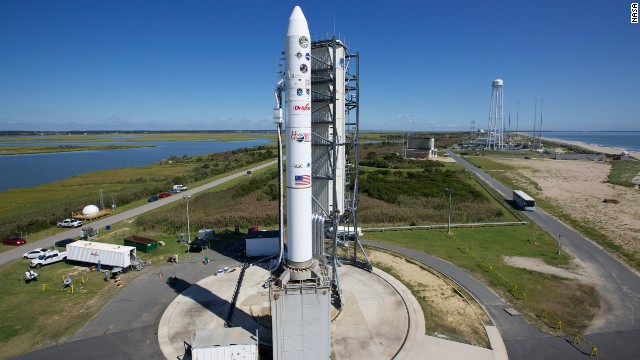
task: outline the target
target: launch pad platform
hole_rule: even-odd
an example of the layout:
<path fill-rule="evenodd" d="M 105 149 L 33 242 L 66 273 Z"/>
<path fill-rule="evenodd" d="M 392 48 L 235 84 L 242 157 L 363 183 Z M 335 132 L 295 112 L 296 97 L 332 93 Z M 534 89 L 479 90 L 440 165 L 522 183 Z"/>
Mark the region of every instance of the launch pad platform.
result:
<path fill-rule="evenodd" d="M 331 306 L 331 351 L 335 359 L 391 359 L 414 359 L 427 358 L 450 359 L 468 358 L 493 360 L 497 354 L 491 350 L 425 335 L 425 319 L 420 305 L 404 285 L 388 274 L 376 269 L 372 273 L 352 266 L 343 266 L 338 269 L 345 303 L 341 312 Z M 208 276 L 184 291 L 166 308 L 159 325 L 158 338 L 161 349 L 167 359 L 185 358 L 185 342 L 189 343 L 197 329 L 223 329 L 240 273 L 240 267 L 235 270 L 222 275 Z M 233 327 L 240 327 L 250 333 L 256 334 L 260 344 L 271 344 L 271 322 L 269 288 L 264 284 L 269 275 L 266 264 L 251 266 L 246 270 L 236 302 L 233 323 Z M 502 343 L 499 334 L 495 331 L 494 336 Z M 494 340 L 490 334 L 492 345 Z"/>

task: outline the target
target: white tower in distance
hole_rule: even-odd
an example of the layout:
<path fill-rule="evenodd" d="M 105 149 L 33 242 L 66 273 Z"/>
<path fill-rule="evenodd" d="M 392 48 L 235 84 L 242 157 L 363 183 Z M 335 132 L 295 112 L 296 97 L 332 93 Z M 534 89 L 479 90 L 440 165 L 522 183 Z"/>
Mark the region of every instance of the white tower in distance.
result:
<path fill-rule="evenodd" d="M 492 91 L 490 105 L 490 111 L 487 131 L 488 130 L 486 147 L 490 150 L 504 150 L 504 125 L 503 102 L 503 79 L 497 79 L 492 82 Z"/>

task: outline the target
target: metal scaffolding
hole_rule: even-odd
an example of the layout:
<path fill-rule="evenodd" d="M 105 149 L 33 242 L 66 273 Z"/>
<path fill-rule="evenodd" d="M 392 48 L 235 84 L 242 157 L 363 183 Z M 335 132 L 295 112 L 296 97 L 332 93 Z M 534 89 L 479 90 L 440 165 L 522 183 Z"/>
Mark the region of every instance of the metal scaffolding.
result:
<path fill-rule="evenodd" d="M 358 161 L 359 113 L 359 52 L 349 53 L 344 41 L 333 36 L 329 39 L 321 38 L 313 39 L 311 63 L 312 73 L 312 139 L 314 194 L 314 212 L 317 218 L 323 218 L 324 239 L 330 242 L 327 246 L 323 246 L 324 253 L 320 254 L 332 267 L 332 286 L 336 295 L 335 305 L 340 308 L 342 303 L 337 267 L 343 264 L 351 264 L 371 271 L 371 266 L 358 237 Z"/>

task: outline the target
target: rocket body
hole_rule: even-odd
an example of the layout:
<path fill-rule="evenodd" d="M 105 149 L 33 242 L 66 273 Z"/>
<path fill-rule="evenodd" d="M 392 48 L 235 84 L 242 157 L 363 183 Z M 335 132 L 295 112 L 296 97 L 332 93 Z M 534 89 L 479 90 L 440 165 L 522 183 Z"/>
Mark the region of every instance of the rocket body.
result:
<path fill-rule="evenodd" d="M 287 152 L 286 161 L 287 213 L 288 247 L 287 264 L 292 267 L 305 267 L 312 263 L 312 224 L 311 153 L 311 68 L 310 64 L 311 42 L 307 21 L 299 6 L 296 6 L 290 16 L 285 43 L 285 76 L 286 146 Z"/>

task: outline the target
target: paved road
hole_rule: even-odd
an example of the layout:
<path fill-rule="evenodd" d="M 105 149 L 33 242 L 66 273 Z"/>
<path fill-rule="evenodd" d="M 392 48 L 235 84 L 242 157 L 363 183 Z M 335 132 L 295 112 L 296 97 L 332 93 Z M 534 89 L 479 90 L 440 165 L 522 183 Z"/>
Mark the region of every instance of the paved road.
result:
<path fill-rule="evenodd" d="M 503 339 L 510 360 L 583 359 L 585 355 L 568 344 L 571 338 L 561 338 L 548 335 L 528 324 L 522 317 L 509 315 L 505 310 L 511 306 L 499 298 L 496 294 L 465 271 L 445 260 L 422 253 L 389 244 L 368 240 L 363 240 L 364 244 L 390 250 L 428 265 L 434 268 L 454 280 L 474 296 L 485 309 L 498 329 Z"/>
<path fill-rule="evenodd" d="M 14 358 L 16 360 L 60 359 L 71 360 L 82 360 L 89 359 L 100 360 L 123 359 L 164 359 L 158 343 L 157 333 L 160 319 L 167 306 L 173 301 L 178 294 L 189 286 L 214 273 L 217 269 L 227 266 L 231 267 L 240 265 L 237 261 L 210 250 L 206 250 L 202 254 L 181 256 L 180 259 L 187 258 L 183 263 L 145 267 L 146 273 L 128 284 L 92 319 L 66 343 L 49 347 Z M 177 275 L 184 285 L 179 289 L 175 289 L 168 285 L 166 279 Z M 202 259 L 206 253 L 211 260 L 207 266 L 202 264 Z M 159 278 L 162 272 L 163 278 Z"/>
<path fill-rule="evenodd" d="M 175 289 L 167 285 L 166 279 L 171 276 L 177 276 L 188 286 L 210 275 L 219 268 L 237 266 L 238 262 L 217 252 L 207 250 L 199 255 L 184 255 L 185 261 L 177 264 L 150 266 L 144 269 L 146 273 L 133 281 L 118 293 L 104 308 L 67 342 L 57 346 L 53 346 L 14 358 L 22 360 L 49 359 L 55 360 L 60 359 L 78 360 L 91 359 L 161 359 L 163 356 L 158 344 L 157 335 L 158 324 L 165 309 L 178 294 L 186 288 Z M 103 227 L 141 214 L 174 201 L 180 201 L 183 196 L 172 196 L 163 201 L 158 201 L 91 223 L 94 228 Z M 181 195 L 192 195 L 246 174 L 245 170 L 181 193 Z M 47 246 L 58 240 L 76 235 L 76 230 L 70 230 L 30 244 L 32 246 Z M 25 249 L 16 249 L 0 254 L 0 264 L 13 260 L 23 254 Z M 254 172 L 277 162 L 273 161 L 249 169 Z M 201 262 L 205 253 L 209 256 L 211 263 L 205 267 Z"/>
<path fill-rule="evenodd" d="M 568 251 L 590 267 L 595 270 L 597 279 L 597 290 L 601 296 L 601 314 L 594 319 L 594 325 L 588 329 L 587 333 L 607 332 L 640 329 L 640 278 L 637 273 L 609 254 L 598 245 L 584 237 L 538 207 L 533 211 L 522 212 L 553 237 L 560 240 L 562 248 Z M 497 181 L 459 156 L 449 152 L 450 156 L 466 168 L 479 176 L 507 199 L 512 199 L 512 190 Z"/>
<path fill-rule="evenodd" d="M 598 245 L 584 237 L 538 207 L 535 212 L 524 212 L 524 214 L 555 238 L 560 233 L 562 247 L 595 270 L 598 283 L 596 288 L 601 298 L 601 312 L 594 320 L 594 325 L 587 330 L 587 336 L 598 348 L 600 358 L 632 359 L 637 357 L 640 350 L 640 278 L 637 273 L 606 252 Z M 497 316 L 491 298 L 485 297 L 470 283 L 464 286 L 486 307 L 496 323 L 505 341 L 510 359 L 564 359 L 567 346 L 579 353 L 590 349 L 583 345 L 574 347 L 568 338 L 563 339 L 548 336 L 536 337 L 533 333 L 526 337 L 528 331 L 520 329 L 524 336 L 511 336 L 512 327 L 503 325 L 504 315 Z M 470 171 L 475 173 L 507 199 L 512 199 L 512 190 L 497 181 L 459 156 L 449 152 L 450 156 Z M 464 277 L 460 278 L 458 272 L 440 269 L 438 263 L 426 262 L 462 283 L 466 281 Z"/>
<path fill-rule="evenodd" d="M 136 208 L 91 222 L 86 224 L 96 229 L 101 229 L 107 226 L 139 215 L 157 208 L 183 199 L 183 196 L 192 195 L 224 183 L 233 179 L 247 175 L 245 170 L 197 187 L 157 201 L 146 204 Z M 34 242 L 27 243 L 27 245 L 21 246 L 11 250 L 0 253 L 0 266 L 16 259 L 20 259 L 25 252 L 32 249 L 40 247 L 52 247 L 56 241 L 79 236 L 80 228 L 62 232 L 47 238 Z M 248 169 L 252 172 L 259 170 L 277 163 L 277 160 Z"/>

